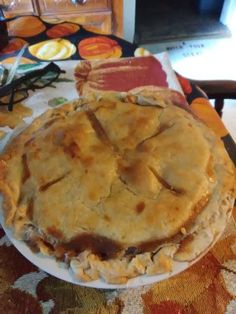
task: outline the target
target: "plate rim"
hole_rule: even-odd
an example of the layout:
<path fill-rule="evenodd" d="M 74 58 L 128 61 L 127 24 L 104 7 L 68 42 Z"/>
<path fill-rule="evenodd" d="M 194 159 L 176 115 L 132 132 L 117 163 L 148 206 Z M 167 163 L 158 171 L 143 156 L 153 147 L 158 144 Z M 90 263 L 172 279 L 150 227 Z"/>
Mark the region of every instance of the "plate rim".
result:
<path fill-rule="evenodd" d="M 41 270 L 45 271 L 46 273 L 64 281 L 77 285 L 84 287 L 100 289 L 120 289 L 135 288 L 160 282 L 164 280 L 169 279 L 178 274 L 189 268 L 194 264 L 199 261 L 202 257 L 206 255 L 219 239 L 223 233 L 225 229 L 215 237 L 211 244 L 200 254 L 196 258 L 191 261 L 186 261 L 182 262 L 176 261 L 173 262 L 173 271 L 155 275 L 141 275 L 134 278 L 129 279 L 126 284 L 111 284 L 106 282 L 101 278 L 97 280 L 93 281 L 85 282 L 76 279 L 69 265 L 67 267 L 65 263 L 56 261 L 55 257 L 43 255 L 42 253 L 34 253 L 24 241 L 14 238 L 13 233 L 11 229 L 5 226 L 4 218 L 3 214 L 2 203 L 3 198 L 0 193 L 0 223 L 6 235 L 14 247 L 30 262 Z M 232 206 L 233 208 L 233 201 Z"/>

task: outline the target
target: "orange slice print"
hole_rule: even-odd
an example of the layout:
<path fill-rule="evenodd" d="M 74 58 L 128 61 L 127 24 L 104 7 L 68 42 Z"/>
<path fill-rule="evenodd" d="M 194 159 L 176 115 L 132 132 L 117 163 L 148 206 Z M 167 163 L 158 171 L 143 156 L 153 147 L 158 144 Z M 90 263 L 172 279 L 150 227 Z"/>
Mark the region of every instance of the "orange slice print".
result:
<path fill-rule="evenodd" d="M 93 37 L 81 40 L 78 45 L 78 47 L 79 53 L 81 57 L 88 60 L 97 59 L 119 58 L 122 54 L 122 49 L 116 41 L 104 36 L 96 36 L 98 37 Z"/>
<path fill-rule="evenodd" d="M 11 58 L 4 59 L 4 60 L 0 62 L 0 64 L 13 64 L 15 62 L 16 58 L 17 57 L 9 57 Z M 20 61 L 21 64 L 31 64 L 36 63 L 36 62 L 30 59 L 23 57 L 22 57 Z"/>
<path fill-rule="evenodd" d="M 214 131 L 214 133 L 220 137 L 222 137 L 228 134 L 228 132 L 220 118 L 217 113 L 210 104 L 209 100 L 204 98 L 196 98 L 191 104 L 190 106 L 193 111 L 200 119 L 206 123 L 206 125 Z"/>
<path fill-rule="evenodd" d="M 49 29 L 46 33 L 49 38 L 57 38 L 67 36 L 77 32 L 80 28 L 79 25 L 74 24 L 70 23 L 65 23 L 61 24 L 55 25 Z"/>
<path fill-rule="evenodd" d="M 31 37 L 39 34 L 45 30 L 46 28 L 45 26 L 40 19 L 34 16 L 23 16 L 18 18 L 7 23 L 9 35 L 12 36 L 27 37 Z"/>
<path fill-rule="evenodd" d="M 0 55 L 5 54 L 12 53 L 16 51 L 21 49 L 27 42 L 24 40 L 20 38 L 13 38 L 12 40 L 11 38 L 8 44 L 5 48 L 0 51 Z"/>

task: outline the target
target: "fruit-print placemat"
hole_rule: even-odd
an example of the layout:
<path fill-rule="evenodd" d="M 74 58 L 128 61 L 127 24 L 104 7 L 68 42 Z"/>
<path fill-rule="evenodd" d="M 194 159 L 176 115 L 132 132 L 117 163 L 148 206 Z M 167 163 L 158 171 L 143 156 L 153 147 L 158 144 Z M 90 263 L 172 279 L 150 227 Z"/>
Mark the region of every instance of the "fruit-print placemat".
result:
<path fill-rule="evenodd" d="M 25 16 L 19 16 L 7 20 L 7 24 L 9 39 L 9 43 L 5 48 L 0 51 L 0 60 L 4 63 L 11 63 L 17 52 L 26 44 L 28 44 L 28 48 L 25 52 L 23 61 L 28 62 L 56 60 L 63 60 L 94 59 L 116 58 L 134 56 L 134 52 L 137 46 L 115 36 L 95 33 L 88 30 L 88 27 L 77 24 L 76 19 L 72 21 L 61 21 L 60 23 L 54 24 L 44 21 L 38 16 L 27 15 Z"/>
<path fill-rule="evenodd" d="M 116 290 L 105 290 L 82 287 L 68 283 L 49 275 L 32 264 L 18 252 L 8 239 L 3 230 L 0 227 L 0 313 L 7 314 L 36 313 L 105 313 L 112 313 L 137 314 L 141 313 L 154 314 L 217 313 L 236 313 L 236 229 L 233 217 L 236 217 L 236 210 L 234 210 L 233 215 L 222 237 L 210 251 L 198 262 L 182 273 L 162 282 L 134 289 Z M 12 131 L 23 122 L 28 123 L 37 115 L 49 108 L 57 106 L 67 101 L 77 97 L 73 75 L 76 61 L 64 61 L 57 64 L 66 70 L 66 74 L 60 76 L 57 82 L 41 91 L 30 94 L 29 98 L 14 108 L 14 117 L 4 110 L 0 110 L 0 144 L 6 142 Z M 229 134 L 207 99 L 204 97 L 203 93 L 185 79 L 179 76 L 179 81 L 191 107 L 199 117 L 205 121 L 214 132 L 223 139 L 231 158 L 235 158 L 235 146 Z M 167 73 L 161 80 L 156 82 L 162 86 L 169 85 Z M 38 64 L 27 64 L 23 66 L 28 70 L 38 66 Z M 161 62 L 161 71 L 165 68 Z"/>

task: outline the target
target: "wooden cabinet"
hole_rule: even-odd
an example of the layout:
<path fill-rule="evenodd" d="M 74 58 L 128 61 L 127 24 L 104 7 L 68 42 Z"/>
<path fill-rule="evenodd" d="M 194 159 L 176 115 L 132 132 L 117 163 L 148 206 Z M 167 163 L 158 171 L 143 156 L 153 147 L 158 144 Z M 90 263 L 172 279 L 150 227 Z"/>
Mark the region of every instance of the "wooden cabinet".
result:
<path fill-rule="evenodd" d="M 83 4 L 75 4 L 70 0 L 55 1 L 53 0 L 42 0 L 38 1 L 39 10 L 42 15 L 55 15 L 55 14 L 64 16 L 73 15 L 73 16 L 78 14 L 85 13 L 105 12 L 110 12 L 111 5 L 111 1 L 109 0 L 88 0 Z"/>
<path fill-rule="evenodd" d="M 112 33 L 112 11 L 111 0 L 88 0 L 83 4 L 73 4 L 71 0 L 63 0 L 59 1 L 49 0 L 33 0 L 38 2 L 36 2 L 38 10 L 40 16 L 49 21 L 52 19 L 55 21 L 55 19 L 59 20 L 61 19 L 74 21 L 82 25 L 86 25 L 89 29 L 94 30 L 98 29 L 102 33 Z"/>
<path fill-rule="evenodd" d="M 24 15 L 31 14 L 40 15 L 45 20 L 55 22 L 62 20 L 73 20 L 81 25 L 85 25 L 92 31 L 98 31 L 105 34 L 108 33 L 112 33 L 120 37 L 123 35 L 123 0 L 88 0 L 83 4 L 75 4 L 70 0 L 25 0 L 15 1 L 15 5 L 11 7 L 12 0 L 0 0 L 0 4 L 9 5 L 9 9 L 4 11 L 4 15 L 7 17 L 18 15 Z"/>
<path fill-rule="evenodd" d="M 35 14 L 36 14 L 37 10 L 33 1 L 29 0 L 26 0 L 16 1 L 14 5 L 12 0 L 2 0 L 4 1 L 0 1 L 0 4 L 2 4 L 9 7 L 8 8 L 8 9 L 4 11 L 4 15 L 7 17 L 10 17 L 16 15 Z"/>

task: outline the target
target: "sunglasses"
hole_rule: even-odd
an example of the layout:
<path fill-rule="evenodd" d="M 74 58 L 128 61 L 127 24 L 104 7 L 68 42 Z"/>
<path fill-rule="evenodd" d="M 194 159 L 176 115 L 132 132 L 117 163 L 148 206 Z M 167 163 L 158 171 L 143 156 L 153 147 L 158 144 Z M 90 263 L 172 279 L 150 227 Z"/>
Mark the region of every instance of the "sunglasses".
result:
<path fill-rule="evenodd" d="M 7 105 L 9 111 L 12 111 L 14 104 L 22 101 L 27 98 L 29 94 L 29 90 L 35 91 L 35 90 L 43 88 L 49 86 L 58 79 L 60 74 L 66 71 L 59 69 L 61 68 L 51 61 L 46 67 L 28 73 L 14 80 L 10 83 L 0 87 L 0 105 Z"/>

